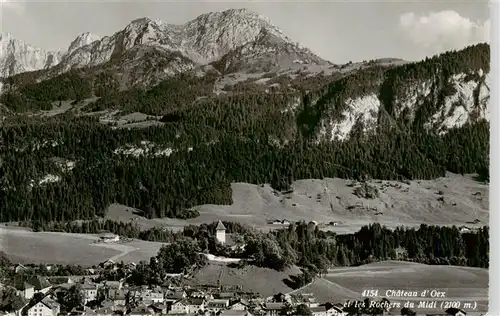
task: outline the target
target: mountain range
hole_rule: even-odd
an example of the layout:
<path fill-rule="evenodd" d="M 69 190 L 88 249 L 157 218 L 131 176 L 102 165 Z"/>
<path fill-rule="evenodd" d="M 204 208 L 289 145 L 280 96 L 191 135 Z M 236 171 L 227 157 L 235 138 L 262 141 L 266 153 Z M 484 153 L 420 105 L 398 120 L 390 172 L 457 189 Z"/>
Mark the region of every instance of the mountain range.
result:
<path fill-rule="evenodd" d="M 140 18 L 133 21 L 113 35 L 100 38 L 89 33 L 83 33 L 73 40 L 65 52 L 49 52 L 31 46 L 8 35 L 0 36 L 0 77 L 7 77 L 24 72 L 52 68 L 52 74 L 59 74 L 74 68 L 97 66 L 121 58 L 127 54 L 132 54 L 134 59 L 148 51 L 153 51 L 157 55 L 171 56 L 171 60 L 160 71 L 173 74 L 192 69 L 197 66 L 223 60 L 225 68 L 235 67 L 243 59 L 252 59 L 252 66 L 243 61 L 242 67 L 267 68 L 271 70 L 281 65 L 286 61 L 309 64 L 330 64 L 306 48 L 302 47 L 283 34 L 283 32 L 264 17 L 245 9 L 232 9 L 221 12 L 215 12 L 204 14 L 182 25 L 175 25 L 147 18 Z"/>

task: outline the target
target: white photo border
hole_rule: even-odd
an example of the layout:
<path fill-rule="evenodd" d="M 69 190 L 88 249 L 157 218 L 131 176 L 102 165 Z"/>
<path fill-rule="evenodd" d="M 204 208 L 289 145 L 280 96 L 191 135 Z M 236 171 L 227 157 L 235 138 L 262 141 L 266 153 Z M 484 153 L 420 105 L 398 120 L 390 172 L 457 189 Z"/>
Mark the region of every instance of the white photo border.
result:
<path fill-rule="evenodd" d="M 490 203 L 489 207 L 490 227 L 489 234 L 490 240 L 489 255 L 490 259 L 489 270 L 489 307 L 487 315 L 497 316 L 500 315 L 500 281 L 500 268 L 498 265 L 500 262 L 500 232 L 493 228 L 500 222 L 500 214 L 494 210 L 499 208 L 500 200 L 495 198 L 500 196 L 500 169 L 496 163 L 500 155 L 500 144 L 498 140 L 500 133 L 500 109 L 497 107 L 500 102 L 500 81 L 498 71 L 500 67 L 500 49 L 498 40 L 500 36 L 499 32 L 500 2 L 497 0 L 490 1 L 491 19 L 491 42 L 490 47 L 491 57 L 492 87 L 490 87 L 490 162 L 490 198 Z"/>

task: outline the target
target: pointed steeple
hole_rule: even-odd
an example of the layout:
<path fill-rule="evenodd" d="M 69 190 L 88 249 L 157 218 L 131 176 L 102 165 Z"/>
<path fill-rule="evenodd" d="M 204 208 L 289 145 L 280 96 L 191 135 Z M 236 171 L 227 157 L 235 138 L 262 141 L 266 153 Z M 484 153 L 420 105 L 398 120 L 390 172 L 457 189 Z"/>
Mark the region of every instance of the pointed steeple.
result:
<path fill-rule="evenodd" d="M 216 227 L 216 231 L 223 231 L 221 230 L 225 231 L 226 229 L 221 220 L 219 220 Z"/>

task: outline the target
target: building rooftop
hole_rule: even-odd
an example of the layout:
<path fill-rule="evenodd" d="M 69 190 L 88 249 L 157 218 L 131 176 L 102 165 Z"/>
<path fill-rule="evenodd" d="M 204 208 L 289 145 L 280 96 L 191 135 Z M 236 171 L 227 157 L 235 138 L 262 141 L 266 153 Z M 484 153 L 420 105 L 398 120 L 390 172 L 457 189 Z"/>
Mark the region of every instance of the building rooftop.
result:
<path fill-rule="evenodd" d="M 217 224 L 216 229 L 217 231 L 222 230 L 226 230 L 226 229 L 221 220 L 219 220 Z"/>

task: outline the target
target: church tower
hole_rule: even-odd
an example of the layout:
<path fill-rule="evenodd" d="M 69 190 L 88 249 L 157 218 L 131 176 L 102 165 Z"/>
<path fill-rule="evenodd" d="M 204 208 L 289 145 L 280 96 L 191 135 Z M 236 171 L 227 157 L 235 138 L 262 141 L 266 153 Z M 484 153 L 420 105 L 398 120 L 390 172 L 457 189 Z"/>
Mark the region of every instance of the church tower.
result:
<path fill-rule="evenodd" d="M 219 220 L 216 227 L 216 238 L 219 243 L 224 244 L 225 244 L 225 237 L 226 229 L 222 222 Z"/>

